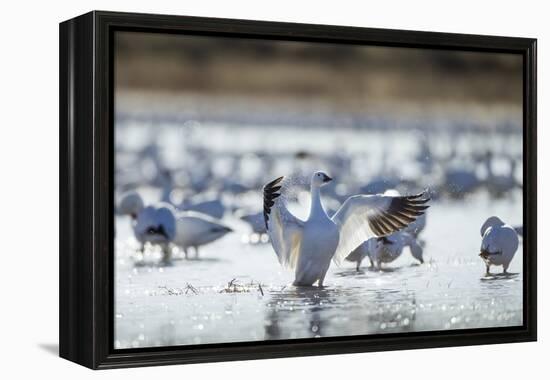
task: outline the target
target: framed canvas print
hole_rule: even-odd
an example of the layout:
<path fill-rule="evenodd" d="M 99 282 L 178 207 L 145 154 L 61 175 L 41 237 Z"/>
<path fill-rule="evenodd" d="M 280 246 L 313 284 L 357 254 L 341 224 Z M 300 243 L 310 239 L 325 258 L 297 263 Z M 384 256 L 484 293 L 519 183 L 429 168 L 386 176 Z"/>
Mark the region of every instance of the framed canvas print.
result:
<path fill-rule="evenodd" d="M 452 34 L 95 11 L 60 23 L 60 356 L 91 368 L 121 367 L 529 341 L 536 340 L 536 39 Z"/>

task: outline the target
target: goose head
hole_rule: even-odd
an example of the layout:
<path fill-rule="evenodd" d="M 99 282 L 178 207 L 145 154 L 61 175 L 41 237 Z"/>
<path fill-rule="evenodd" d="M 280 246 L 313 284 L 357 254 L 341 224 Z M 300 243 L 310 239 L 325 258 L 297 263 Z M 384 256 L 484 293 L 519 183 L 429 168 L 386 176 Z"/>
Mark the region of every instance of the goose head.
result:
<path fill-rule="evenodd" d="M 480 233 L 483 237 L 485 233 L 490 227 L 501 226 L 505 224 L 502 220 L 495 216 L 490 216 L 484 223 L 481 228 Z"/>
<path fill-rule="evenodd" d="M 117 211 L 118 215 L 127 215 L 131 216 L 133 220 L 137 219 L 138 214 L 144 207 L 144 202 L 140 194 L 134 191 L 130 191 L 122 195 L 118 204 Z"/>
<path fill-rule="evenodd" d="M 416 259 L 422 264 L 424 263 L 423 254 L 423 247 L 418 244 L 412 244 L 410 247 L 410 249 L 412 256 Z"/>
<path fill-rule="evenodd" d="M 319 188 L 325 185 L 331 181 L 332 181 L 332 178 L 327 175 L 327 174 L 321 171 L 318 171 L 314 173 L 312 177 L 311 182 L 312 187 L 316 187 Z"/>

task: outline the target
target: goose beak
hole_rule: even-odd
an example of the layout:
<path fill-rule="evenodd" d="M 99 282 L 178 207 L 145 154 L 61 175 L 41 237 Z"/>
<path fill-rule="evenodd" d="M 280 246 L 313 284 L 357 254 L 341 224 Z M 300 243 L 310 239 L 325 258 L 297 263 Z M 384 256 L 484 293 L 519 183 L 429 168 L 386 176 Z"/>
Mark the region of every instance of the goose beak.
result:
<path fill-rule="evenodd" d="M 325 174 L 324 173 L 323 182 L 323 183 L 327 183 L 333 180 L 332 179 L 332 178 Z"/>

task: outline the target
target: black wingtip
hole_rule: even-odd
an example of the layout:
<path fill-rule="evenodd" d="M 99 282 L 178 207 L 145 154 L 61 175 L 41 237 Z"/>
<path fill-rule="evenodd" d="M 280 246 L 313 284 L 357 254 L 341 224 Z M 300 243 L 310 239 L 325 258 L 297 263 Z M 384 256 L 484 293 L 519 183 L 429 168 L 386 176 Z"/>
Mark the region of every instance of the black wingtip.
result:
<path fill-rule="evenodd" d="M 427 204 L 431 199 L 427 189 L 417 194 L 413 195 L 393 197 L 387 210 L 378 210 L 378 214 L 368 217 L 369 225 L 375 235 L 379 237 L 388 235 L 404 228 L 421 216 L 425 214 L 425 211 L 431 206 Z"/>
<path fill-rule="evenodd" d="M 270 211 L 275 202 L 275 199 L 281 195 L 280 191 L 282 187 L 278 184 L 284 179 L 284 176 L 281 176 L 270 182 L 263 187 L 264 209 L 263 216 L 264 214 L 264 219 L 266 230 L 268 229 L 268 224 Z"/>
<path fill-rule="evenodd" d="M 272 188 L 280 183 L 284 178 L 284 176 L 281 176 L 270 182 L 265 185 L 263 189 L 265 191 Z"/>

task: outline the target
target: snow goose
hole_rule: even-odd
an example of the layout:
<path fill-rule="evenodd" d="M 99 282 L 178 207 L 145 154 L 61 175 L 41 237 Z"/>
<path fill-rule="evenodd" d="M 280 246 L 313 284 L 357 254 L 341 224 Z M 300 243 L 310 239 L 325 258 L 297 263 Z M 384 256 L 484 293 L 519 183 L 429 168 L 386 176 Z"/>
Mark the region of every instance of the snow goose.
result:
<path fill-rule="evenodd" d="M 160 245 L 163 251 L 165 261 L 169 260 L 169 245 L 174 238 L 176 229 L 174 211 L 171 205 L 163 203 L 156 205 L 145 206 L 142 198 L 138 192 L 131 191 L 122 195 L 116 212 L 121 215 L 130 215 L 132 227 L 136 239 L 141 245 L 141 249 L 143 252 L 144 244 L 148 242 L 155 245 Z"/>
<path fill-rule="evenodd" d="M 195 258 L 199 257 L 199 247 L 214 242 L 233 230 L 210 216 L 192 211 L 178 213 L 176 217 L 176 234 L 174 240 L 174 244 L 181 247 L 184 251 L 186 259 L 188 256 L 188 249 L 192 247 L 195 251 Z"/>
<path fill-rule="evenodd" d="M 515 229 L 511 226 L 506 224 L 496 216 L 492 216 L 485 221 L 481 228 L 482 243 L 479 255 L 486 264 L 486 275 L 490 275 L 490 265 L 503 266 L 503 273 L 507 274 L 507 269 L 517 250 L 519 243 L 518 235 Z"/>
<path fill-rule="evenodd" d="M 142 245 L 147 242 L 161 247 L 163 254 L 163 261 L 168 263 L 171 259 L 171 254 L 170 245 L 175 237 L 176 231 L 176 221 L 173 207 L 169 204 L 165 203 L 158 203 L 160 204 L 146 206 L 140 211 L 133 226 L 134 234 L 136 238 Z"/>
<path fill-rule="evenodd" d="M 372 267 L 376 266 L 380 270 L 383 263 L 388 263 L 393 261 L 400 257 L 405 247 L 408 246 L 413 257 L 421 263 L 423 263 L 423 250 L 413 235 L 406 232 L 398 231 L 386 237 L 371 238 L 364 242 L 346 257 L 347 261 L 355 262 L 357 271 L 360 269 L 361 263 L 364 258 L 368 257 Z"/>
<path fill-rule="evenodd" d="M 295 274 L 294 286 L 311 286 L 315 283 L 322 287 L 326 273 L 333 259 L 338 265 L 359 245 L 372 236 L 380 237 L 385 236 L 405 227 L 416 219 L 427 207 L 428 198 L 426 192 L 411 196 L 355 195 L 348 198 L 330 219 L 326 213 L 321 202 L 320 193 L 321 187 L 333 179 L 321 171 L 313 173 L 310 184 L 311 205 L 309 216 L 305 221 L 296 217 L 287 209 L 284 201 L 281 197 L 283 185 L 283 177 L 278 178 L 264 186 L 264 220 L 273 247 L 281 264 L 294 270 Z"/>
<path fill-rule="evenodd" d="M 129 192 L 122 197 L 119 203 L 118 213 L 132 216 L 132 226 L 135 238 L 143 245 L 146 241 L 161 246 L 164 254 L 164 261 L 170 261 L 170 242 L 182 248 L 187 259 L 189 247 L 194 247 L 196 258 L 199 253 L 198 248 L 222 237 L 233 230 L 215 219 L 203 214 L 195 212 L 177 212 L 172 205 L 165 203 L 144 207 L 144 203 L 140 195 L 136 192 Z"/>

